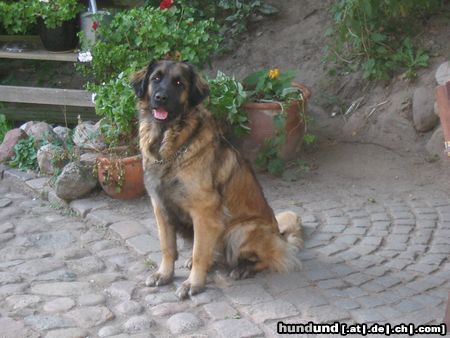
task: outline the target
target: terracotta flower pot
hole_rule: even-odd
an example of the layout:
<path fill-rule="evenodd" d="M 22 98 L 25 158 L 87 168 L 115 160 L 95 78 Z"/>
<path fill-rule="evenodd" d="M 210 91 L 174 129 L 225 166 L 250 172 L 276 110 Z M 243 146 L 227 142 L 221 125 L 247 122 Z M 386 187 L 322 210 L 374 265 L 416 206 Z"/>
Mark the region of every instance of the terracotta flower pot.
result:
<path fill-rule="evenodd" d="M 435 95 L 436 95 L 437 102 L 440 119 L 444 136 L 444 150 L 448 157 L 450 157 L 450 80 L 443 85 L 437 87 Z"/>
<path fill-rule="evenodd" d="M 241 149 L 247 158 L 254 160 L 259 150 L 264 144 L 265 140 L 275 135 L 274 117 L 281 112 L 281 103 L 275 102 L 262 103 L 256 102 L 252 102 L 244 105 L 243 107 L 247 112 L 249 120 L 250 133 L 244 137 L 241 145 Z M 304 102 L 298 101 L 293 101 L 287 109 L 287 116 L 285 128 L 285 132 L 286 138 L 285 143 L 281 148 L 281 158 L 287 160 L 292 159 L 295 155 L 297 149 L 301 144 L 304 135 L 305 127 L 305 122 L 300 113 L 311 95 L 311 91 L 304 85 L 293 81 L 292 86 L 300 89 L 303 94 Z"/>
<path fill-rule="evenodd" d="M 145 193 L 145 189 L 143 177 L 142 155 L 121 158 L 116 155 L 99 155 L 97 158 L 98 179 L 104 191 L 111 197 L 117 199 L 131 199 L 139 197 Z"/>

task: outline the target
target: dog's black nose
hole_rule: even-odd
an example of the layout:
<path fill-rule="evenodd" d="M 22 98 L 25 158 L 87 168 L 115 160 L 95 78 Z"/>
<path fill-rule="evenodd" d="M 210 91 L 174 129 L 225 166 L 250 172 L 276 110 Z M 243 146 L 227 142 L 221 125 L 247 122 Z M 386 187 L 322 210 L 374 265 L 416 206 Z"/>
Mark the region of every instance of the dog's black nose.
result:
<path fill-rule="evenodd" d="M 163 93 L 159 92 L 155 94 L 155 100 L 159 103 L 165 103 L 167 100 L 167 95 Z"/>

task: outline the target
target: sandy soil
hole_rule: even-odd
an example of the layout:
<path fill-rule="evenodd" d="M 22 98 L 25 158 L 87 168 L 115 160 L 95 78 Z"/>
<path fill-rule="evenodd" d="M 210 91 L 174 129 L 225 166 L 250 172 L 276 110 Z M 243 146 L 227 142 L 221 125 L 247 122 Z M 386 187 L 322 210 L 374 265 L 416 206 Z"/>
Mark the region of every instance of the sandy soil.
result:
<path fill-rule="evenodd" d="M 277 67 L 297 70 L 299 81 L 311 87 L 314 96 L 309 104 L 309 114 L 315 119 L 311 129 L 320 139 L 313 152 L 301 155 L 318 168 L 305 175 L 304 184 L 321 184 L 325 190 L 335 193 L 337 187 L 356 194 L 362 191 L 352 191 L 354 181 L 359 190 L 365 186 L 366 192 L 376 194 L 409 190 L 448 191 L 448 160 L 442 158 L 431 160 L 424 147 L 434 132 L 418 133 L 413 127 L 411 102 L 414 90 L 424 87 L 429 105 L 434 105 L 435 70 L 450 54 L 448 19 L 439 17 L 427 22 L 422 35 L 418 38 L 431 56 L 429 68 L 419 71 L 417 80 L 412 83 L 404 80 L 399 76 L 388 83 L 371 83 L 363 79 L 360 74 L 350 74 L 335 76 L 328 75 L 327 66 L 323 61 L 326 43 L 325 32 L 331 24 L 329 8 L 332 1 L 287 0 L 270 2 L 281 10 L 279 15 L 257 24 L 244 38 L 236 51 L 215 61 L 211 72 L 219 69 L 240 79 L 250 72 L 263 68 Z M 345 111 L 356 99 L 364 98 L 358 109 L 348 116 L 331 117 L 332 112 Z M 372 107 L 384 102 L 376 110 L 372 113 Z"/>

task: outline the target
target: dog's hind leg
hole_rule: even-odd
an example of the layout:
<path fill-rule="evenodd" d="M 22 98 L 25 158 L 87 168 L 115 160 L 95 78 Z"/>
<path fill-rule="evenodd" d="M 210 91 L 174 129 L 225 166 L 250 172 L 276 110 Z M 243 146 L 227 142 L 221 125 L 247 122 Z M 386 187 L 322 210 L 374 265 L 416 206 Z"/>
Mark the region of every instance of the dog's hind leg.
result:
<path fill-rule="evenodd" d="M 162 255 L 162 260 L 157 271 L 147 278 L 146 283 L 147 286 L 156 286 L 168 284 L 173 280 L 174 270 L 174 263 L 178 257 L 175 228 L 166 221 L 162 215 L 160 208 L 155 200 L 153 198 L 152 203 L 158 227 L 159 237 Z"/>

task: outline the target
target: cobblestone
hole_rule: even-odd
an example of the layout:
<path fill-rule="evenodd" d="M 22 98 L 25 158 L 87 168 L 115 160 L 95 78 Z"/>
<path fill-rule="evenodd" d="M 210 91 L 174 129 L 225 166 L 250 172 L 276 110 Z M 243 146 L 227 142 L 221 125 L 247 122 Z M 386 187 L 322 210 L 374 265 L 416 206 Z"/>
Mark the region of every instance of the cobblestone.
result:
<path fill-rule="evenodd" d="M 54 210 L 45 202 L 31 198 L 0 181 L 0 195 L 11 202 L 0 208 L 0 310 L 1 337 L 44 337 L 57 338 L 89 337 L 141 338 L 175 336 L 205 337 L 209 336 L 234 337 L 276 336 L 276 322 L 280 320 L 295 323 L 344 321 L 349 322 L 388 322 L 441 323 L 446 305 L 450 274 L 450 202 L 415 198 L 404 195 L 372 203 L 368 199 L 352 196 L 350 200 L 305 197 L 303 204 L 294 207 L 302 215 L 305 231 L 305 249 L 300 255 L 304 270 L 287 274 L 264 272 L 249 280 L 233 281 L 220 268 L 209 275 L 206 291 L 180 303 L 174 291 L 190 273 L 179 263 L 189 256 L 190 245 L 180 245 L 180 259 L 176 262 L 174 283 L 160 287 L 144 287 L 145 279 L 154 268 L 149 262 L 158 263 L 161 256 L 155 221 L 146 199 L 129 202 L 111 201 L 100 196 L 72 202 L 71 207 L 79 216 Z M 30 180 L 27 189 L 33 184 L 37 193 L 45 181 Z M 287 202 L 277 194 L 277 206 L 283 209 Z M 278 189 L 294 189 L 288 185 Z"/>

